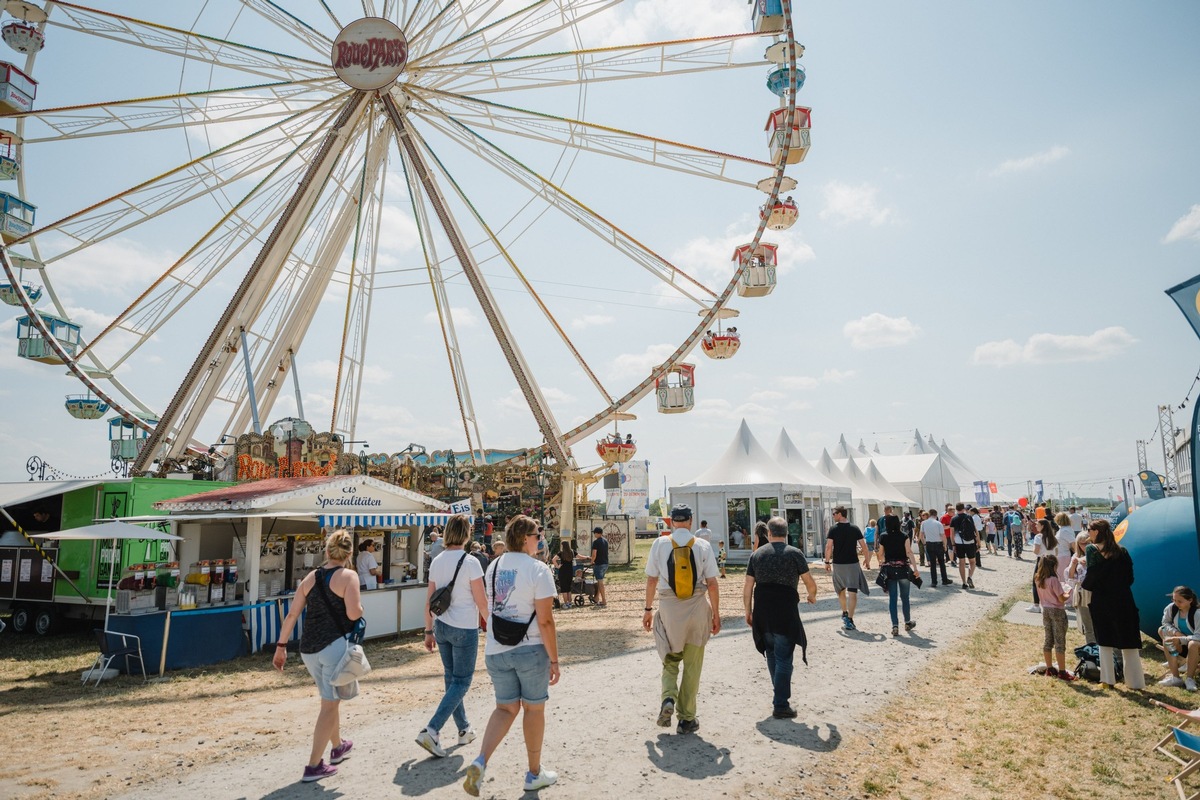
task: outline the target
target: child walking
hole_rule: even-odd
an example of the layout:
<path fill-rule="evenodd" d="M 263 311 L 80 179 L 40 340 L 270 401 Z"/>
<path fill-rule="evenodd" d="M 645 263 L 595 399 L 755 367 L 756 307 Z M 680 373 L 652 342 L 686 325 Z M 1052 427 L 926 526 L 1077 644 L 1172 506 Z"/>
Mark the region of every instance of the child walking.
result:
<path fill-rule="evenodd" d="M 1054 552 L 1041 555 L 1035 575 L 1035 582 L 1042 612 L 1043 625 L 1045 634 L 1043 652 L 1047 676 L 1060 678 L 1066 681 L 1074 681 L 1077 677 L 1067 670 L 1065 663 L 1067 617 L 1065 609 L 1065 601 L 1070 597 L 1064 590 L 1057 576 L 1058 560 Z M 1058 665 L 1056 669 L 1052 663 L 1052 649 Z"/>
<path fill-rule="evenodd" d="M 721 578 L 727 578 L 726 573 L 727 553 L 725 545 L 722 540 L 718 545 L 717 562 L 719 569 Z"/>

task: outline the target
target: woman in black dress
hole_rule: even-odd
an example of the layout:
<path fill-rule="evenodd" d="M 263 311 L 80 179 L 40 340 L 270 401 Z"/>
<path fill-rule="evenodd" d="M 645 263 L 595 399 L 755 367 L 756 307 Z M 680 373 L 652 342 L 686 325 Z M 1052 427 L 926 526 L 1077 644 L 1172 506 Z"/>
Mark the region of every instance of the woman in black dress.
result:
<path fill-rule="evenodd" d="M 571 600 L 574 575 L 574 554 L 568 541 L 564 540 L 560 544 L 560 551 L 555 557 L 554 566 L 556 574 L 556 579 L 563 609 L 569 609 L 573 607 Z"/>
<path fill-rule="evenodd" d="M 1093 520 L 1087 528 L 1091 542 L 1086 549 L 1087 574 L 1081 587 L 1091 593 L 1089 608 L 1100 654 L 1101 683 L 1111 688 L 1115 682 L 1115 651 L 1119 650 L 1123 659 L 1124 681 L 1129 689 L 1145 689 L 1145 677 L 1140 658 L 1141 638 L 1138 612 L 1131 589 L 1134 579 L 1133 563 L 1127 551 L 1118 545 L 1108 520 Z"/>

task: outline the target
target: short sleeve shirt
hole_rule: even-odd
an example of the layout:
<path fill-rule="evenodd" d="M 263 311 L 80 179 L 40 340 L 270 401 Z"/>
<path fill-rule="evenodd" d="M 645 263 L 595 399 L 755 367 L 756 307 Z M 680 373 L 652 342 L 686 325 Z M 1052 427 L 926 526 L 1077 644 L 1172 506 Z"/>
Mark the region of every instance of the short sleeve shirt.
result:
<path fill-rule="evenodd" d="M 858 527 L 847 522 L 842 522 L 833 526 L 828 533 L 828 539 L 833 542 L 832 562 L 836 564 L 846 564 L 857 563 L 858 557 L 857 549 L 859 541 L 864 539 L 863 533 Z"/>
<path fill-rule="evenodd" d="M 609 544 L 607 540 L 600 538 L 595 538 L 592 543 L 592 548 L 595 552 L 594 565 L 605 565 L 609 564 Z"/>
<path fill-rule="evenodd" d="M 929 518 L 921 523 L 921 530 L 925 537 L 926 543 L 943 543 L 945 540 L 944 528 L 939 520 L 935 518 Z"/>
<path fill-rule="evenodd" d="M 457 550 L 444 550 L 431 562 L 428 578 L 436 587 L 448 586 L 454 580 L 450 606 L 446 613 L 437 617 L 441 622 L 452 627 L 462 629 L 476 629 L 478 625 L 478 613 L 470 583 L 474 580 L 482 578 L 484 573 L 480 562 L 469 553 Z M 459 577 L 454 577 L 457 568 Z M 458 567 L 460 560 L 463 566 Z"/>
<path fill-rule="evenodd" d="M 747 576 L 754 578 L 757 583 L 782 585 L 795 588 L 801 576 L 809 571 L 807 560 L 800 550 L 783 542 L 768 542 L 768 544 L 756 550 L 750 557 L 747 567 Z"/>
<path fill-rule="evenodd" d="M 484 578 L 484 586 L 489 606 L 493 614 L 508 620 L 524 622 L 534 616 L 536 601 L 555 597 L 557 593 L 552 572 L 546 564 L 522 552 L 505 554 L 492 561 Z M 485 655 L 494 655 L 512 650 L 514 646 L 501 645 L 495 638 L 493 628 L 489 624 L 485 648 Z M 517 647 L 543 644 L 538 623 L 535 618 L 527 630 L 526 636 Z M 463 572 L 469 568 L 464 563 Z M 455 595 L 459 587 L 456 583 Z M 472 613 L 476 613 L 472 604 Z"/>
<path fill-rule="evenodd" d="M 719 571 L 711 546 L 705 541 L 697 537 L 689 529 L 677 529 L 669 536 L 661 536 L 655 540 L 647 557 L 645 573 L 648 577 L 659 578 L 666 576 L 668 572 L 668 560 L 672 553 L 674 547 L 686 544 L 689 539 L 694 539 L 692 550 L 695 560 L 698 577 L 704 580 L 717 578 Z M 671 589 L 667 581 L 659 580 L 658 593 L 670 593 Z"/>

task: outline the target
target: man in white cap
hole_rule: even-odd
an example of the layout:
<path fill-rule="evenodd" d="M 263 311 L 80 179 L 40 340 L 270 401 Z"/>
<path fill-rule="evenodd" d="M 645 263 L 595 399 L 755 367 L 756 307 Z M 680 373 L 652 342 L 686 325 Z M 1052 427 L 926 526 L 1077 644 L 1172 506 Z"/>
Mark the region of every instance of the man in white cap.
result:
<path fill-rule="evenodd" d="M 671 511 L 672 535 L 656 538 L 648 556 L 645 570 L 647 577 L 643 628 L 654 633 L 656 644 L 663 666 L 661 675 L 662 699 L 658 719 L 658 726 L 669 727 L 673 713 L 678 712 L 678 733 L 695 733 L 699 728 L 696 712 L 696 703 L 706 644 L 710 635 L 718 633 L 721 627 L 719 604 L 718 571 L 715 557 L 709 544 L 691 533 L 692 509 L 684 504 L 676 504 Z M 657 614 L 654 607 L 656 595 L 659 603 Z"/>

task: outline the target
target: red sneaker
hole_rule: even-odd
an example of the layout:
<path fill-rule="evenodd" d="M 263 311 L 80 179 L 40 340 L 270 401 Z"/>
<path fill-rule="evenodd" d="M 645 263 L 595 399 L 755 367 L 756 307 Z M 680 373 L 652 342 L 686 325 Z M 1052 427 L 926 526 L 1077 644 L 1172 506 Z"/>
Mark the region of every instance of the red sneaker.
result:
<path fill-rule="evenodd" d="M 1062 680 L 1069 682 L 1077 680 L 1077 675 L 1065 670 L 1058 673 L 1058 677 Z"/>

